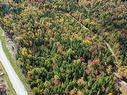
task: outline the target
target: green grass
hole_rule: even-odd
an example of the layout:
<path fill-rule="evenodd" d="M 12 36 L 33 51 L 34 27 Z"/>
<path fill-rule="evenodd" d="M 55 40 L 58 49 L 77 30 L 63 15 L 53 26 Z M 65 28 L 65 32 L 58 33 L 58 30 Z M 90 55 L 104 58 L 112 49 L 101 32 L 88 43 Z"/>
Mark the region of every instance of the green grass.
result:
<path fill-rule="evenodd" d="M 1 26 L 0 28 L 0 38 L 2 45 L 4 51 L 6 55 L 12 66 L 17 74 L 19 78 L 23 83 L 25 87 L 28 92 L 28 95 L 30 95 L 31 95 L 31 90 L 28 84 L 28 83 L 22 73 L 20 67 L 16 64 L 15 63 L 12 57 L 11 56 L 11 55 L 6 45 L 6 41 L 4 36 L 2 36 L 3 32 Z M 30 94 L 29 94 L 29 93 L 30 93 Z"/>
<path fill-rule="evenodd" d="M 7 2 L 7 0 L 0 0 L 0 3 L 5 2 Z"/>
<path fill-rule="evenodd" d="M 16 95 L 16 93 L 9 79 L 9 77 L 8 77 L 6 72 L 4 68 L 0 62 L 0 68 L 4 74 L 3 77 L 3 78 L 6 82 L 8 87 L 7 94 L 8 95 Z"/>

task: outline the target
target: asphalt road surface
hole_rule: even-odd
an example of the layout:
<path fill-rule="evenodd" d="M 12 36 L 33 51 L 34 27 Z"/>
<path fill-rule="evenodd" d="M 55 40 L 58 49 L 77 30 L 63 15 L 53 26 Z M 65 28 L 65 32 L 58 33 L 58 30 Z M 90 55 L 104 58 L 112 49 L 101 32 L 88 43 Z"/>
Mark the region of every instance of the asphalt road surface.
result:
<path fill-rule="evenodd" d="M 10 82 L 11 82 L 14 89 L 17 95 L 27 95 L 27 92 L 23 84 L 14 70 L 6 56 L 3 50 L 2 45 L 0 40 L 0 60 L 8 75 Z"/>

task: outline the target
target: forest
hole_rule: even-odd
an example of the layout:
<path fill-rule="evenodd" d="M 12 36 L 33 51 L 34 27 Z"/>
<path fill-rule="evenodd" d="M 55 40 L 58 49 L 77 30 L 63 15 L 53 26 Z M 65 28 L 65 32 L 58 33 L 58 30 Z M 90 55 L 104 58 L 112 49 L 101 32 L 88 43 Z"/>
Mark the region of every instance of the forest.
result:
<path fill-rule="evenodd" d="M 127 82 L 127 2 L 123 0 L 13 0 L 9 2 L 0 4 L 0 23 L 1 27 L 5 30 L 7 35 L 15 44 L 15 48 L 17 49 L 16 58 L 16 63 L 21 68 L 22 72 L 29 84 L 32 91 L 35 95 L 127 95 L 127 86 L 123 86 L 120 82 L 121 81 Z"/>

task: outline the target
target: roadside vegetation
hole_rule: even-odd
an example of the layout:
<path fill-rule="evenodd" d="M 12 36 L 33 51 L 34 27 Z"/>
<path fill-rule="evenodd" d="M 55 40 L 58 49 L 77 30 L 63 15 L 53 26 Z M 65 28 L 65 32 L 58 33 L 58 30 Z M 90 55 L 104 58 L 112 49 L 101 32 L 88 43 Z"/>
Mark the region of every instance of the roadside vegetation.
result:
<path fill-rule="evenodd" d="M 6 72 L 1 63 L 0 64 L 0 86 L 3 88 L 0 88 L 0 93 L 6 93 L 8 95 L 16 95 L 15 90 L 14 90 L 12 85 L 11 82 L 10 82 Z M 2 90 L 4 91 L 1 91 Z"/>
<path fill-rule="evenodd" d="M 16 64 L 16 63 L 12 57 L 12 55 L 7 47 L 7 41 L 5 37 L 7 36 L 3 34 L 4 32 L 2 28 L 0 26 L 0 40 L 2 44 L 2 47 L 8 59 L 16 72 L 19 78 L 23 83 L 28 92 L 28 95 L 30 95 L 32 93 L 27 81 L 23 75 L 22 74 L 21 70 L 19 68 L 18 64 Z M 11 49 L 12 49 L 12 48 L 11 47 Z M 14 57 L 14 56 L 13 55 L 13 57 Z"/>

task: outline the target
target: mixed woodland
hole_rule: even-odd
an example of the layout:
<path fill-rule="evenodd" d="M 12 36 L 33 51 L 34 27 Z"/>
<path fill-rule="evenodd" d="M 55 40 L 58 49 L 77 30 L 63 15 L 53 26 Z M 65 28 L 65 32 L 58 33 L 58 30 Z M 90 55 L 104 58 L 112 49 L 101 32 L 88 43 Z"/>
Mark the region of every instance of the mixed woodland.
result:
<path fill-rule="evenodd" d="M 127 86 L 120 88 L 122 86 L 118 83 L 121 81 L 127 82 L 127 5 L 126 1 L 122 0 L 37 0 L 17 0 L 11 1 L 9 3 L 0 3 L 0 23 L 1 27 L 5 30 L 7 35 L 15 44 L 15 48 L 17 49 L 16 58 L 16 64 L 21 68 L 22 72 L 29 84 L 32 90 L 35 95 L 121 95 L 119 94 L 127 95 L 126 91 L 125 93 L 121 92 L 121 89 L 127 90 Z"/>

